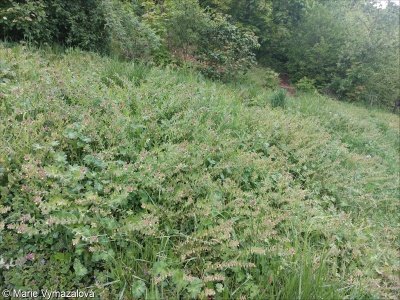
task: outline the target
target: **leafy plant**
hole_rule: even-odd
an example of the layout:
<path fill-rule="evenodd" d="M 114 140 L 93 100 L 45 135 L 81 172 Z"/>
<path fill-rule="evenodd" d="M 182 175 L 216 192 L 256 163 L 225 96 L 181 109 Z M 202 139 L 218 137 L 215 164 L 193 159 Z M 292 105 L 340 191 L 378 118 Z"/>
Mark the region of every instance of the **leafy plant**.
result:
<path fill-rule="evenodd" d="M 47 15 L 44 1 L 28 1 L 24 3 L 20 3 L 19 1 L 2 1 L 5 2 L 0 9 L 0 22 L 2 29 L 0 33 L 3 39 L 10 37 L 15 40 L 24 38 L 35 41 L 39 40 L 39 38 L 43 41 L 49 41 L 50 36 L 50 32 L 45 28 L 47 20 Z"/>

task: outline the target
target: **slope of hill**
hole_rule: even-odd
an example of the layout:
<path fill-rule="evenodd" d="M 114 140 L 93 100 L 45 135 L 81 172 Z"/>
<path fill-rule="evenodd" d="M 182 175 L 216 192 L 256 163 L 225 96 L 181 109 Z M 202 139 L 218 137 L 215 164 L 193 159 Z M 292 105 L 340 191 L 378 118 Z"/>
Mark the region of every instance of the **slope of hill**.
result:
<path fill-rule="evenodd" d="M 296 99 L 285 96 L 285 108 L 272 108 L 268 101 L 278 92 L 247 85 L 230 86 L 205 80 L 199 75 L 189 71 L 145 66 L 139 63 L 126 63 L 76 50 L 63 52 L 41 51 L 2 44 L 0 48 L 0 193 L 0 254 L 0 287 L 19 290 L 93 291 L 97 298 L 108 299 L 394 299 L 399 296 L 399 118 L 395 115 L 345 104 L 314 94 L 299 95 Z"/>

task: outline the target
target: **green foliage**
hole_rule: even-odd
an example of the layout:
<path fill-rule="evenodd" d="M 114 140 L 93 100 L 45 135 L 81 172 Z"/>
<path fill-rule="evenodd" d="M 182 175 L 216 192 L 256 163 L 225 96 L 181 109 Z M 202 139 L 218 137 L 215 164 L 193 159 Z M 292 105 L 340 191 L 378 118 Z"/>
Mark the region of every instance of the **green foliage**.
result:
<path fill-rule="evenodd" d="M 231 83 L 246 106 L 257 106 L 264 107 L 269 100 L 270 95 L 266 95 L 279 88 L 280 81 L 279 74 L 270 69 L 264 68 L 253 67 L 246 72 L 247 73 L 237 77 L 234 82 Z"/>
<path fill-rule="evenodd" d="M 109 34 L 109 43 L 112 53 L 124 58 L 131 59 L 136 58 L 149 59 L 150 55 L 151 54 L 159 49 L 161 43 L 160 38 L 154 30 L 144 22 L 143 23 L 135 11 L 135 4 L 128 2 L 123 2 L 116 0 L 105 0 L 103 3 L 105 14 L 105 21 Z"/>
<path fill-rule="evenodd" d="M 107 33 L 104 29 L 104 13 L 99 2 L 94 0 L 84 1 L 41 0 L 35 1 L 17 1 L 11 0 L 8 5 L 0 9 L 0 22 L 3 28 L 0 33 L 4 39 L 8 38 L 15 41 L 22 39 L 27 39 L 35 43 L 54 42 L 61 43 L 70 46 L 78 46 L 84 49 L 93 49 L 106 51 L 107 46 L 106 39 Z"/>
<path fill-rule="evenodd" d="M 287 104 L 287 97 L 288 97 L 285 90 L 284 89 L 280 89 L 274 93 L 271 97 L 270 99 L 271 105 L 274 108 L 278 107 L 285 108 Z"/>
<path fill-rule="evenodd" d="M 394 101 L 398 96 L 400 87 L 397 79 L 399 66 L 399 29 L 398 25 L 399 11 L 398 6 L 390 5 L 385 9 L 378 9 L 370 3 L 359 1 L 345 3 L 334 1 L 326 1 L 307 8 L 304 19 L 293 33 L 288 53 L 287 67 L 293 80 L 297 81 L 305 76 L 314 80 L 317 88 L 327 87 L 340 98 L 361 102 L 388 108 L 392 108 Z"/>
<path fill-rule="evenodd" d="M 257 59 L 261 65 L 270 67 L 282 74 L 288 71 L 285 65 L 288 59 L 288 53 L 291 49 L 290 41 L 293 34 L 295 34 L 300 23 L 303 20 L 306 9 L 315 1 L 312 0 L 293 0 L 289 1 L 261 1 L 263 2 L 270 3 L 270 20 L 264 23 L 257 34 L 260 38 L 260 42 L 261 46 L 257 52 Z"/>
<path fill-rule="evenodd" d="M 68 50 L 58 56 L 44 51 L 32 52 L 23 47 L 6 48 L 0 47 L 1 65 L 8 69 L 0 86 L 0 134 L 3 138 L 0 148 L 0 249 L 1 287 L 62 290 L 93 289 L 98 298 L 188 299 L 195 298 L 236 299 L 285 299 L 291 295 L 306 299 L 322 297 L 336 299 L 370 297 L 395 298 L 399 265 L 397 258 L 399 230 L 397 224 L 399 191 L 397 187 L 399 161 L 398 116 L 345 105 L 314 94 L 286 100 L 286 110 L 272 109 L 268 106 L 244 106 L 240 91 L 227 85 L 203 80 L 195 73 L 150 67 L 137 68 L 138 64 L 124 63 L 77 50 Z"/>
<path fill-rule="evenodd" d="M 347 42 L 343 50 L 342 65 L 346 67 L 345 75 L 340 78 L 335 78 L 332 84 L 332 88 L 343 98 L 349 99 L 351 101 L 362 101 L 370 105 L 376 105 L 388 108 L 392 108 L 394 102 L 399 95 L 400 87 L 397 79 L 398 75 L 399 63 L 398 59 L 399 53 L 399 34 L 398 25 L 399 11 L 397 7 L 389 6 L 386 10 L 363 9 L 359 8 L 347 17 L 361 30 L 348 33 L 350 42 Z"/>
<path fill-rule="evenodd" d="M 107 52 L 108 48 L 107 40 L 109 32 L 104 29 L 105 25 L 104 12 L 100 1 L 94 0 L 80 0 L 74 1 L 52 0 L 44 0 L 46 5 L 46 10 L 48 17 L 48 26 L 52 36 L 52 42 L 64 44 L 67 46 L 79 47 L 83 49 Z"/>
<path fill-rule="evenodd" d="M 147 288 L 146 289 L 146 284 L 142 281 L 140 280 L 136 280 L 132 285 L 132 294 L 135 298 L 139 298 L 143 296 Z"/>
<path fill-rule="evenodd" d="M 210 78 L 218 79 L 229 80 L 236 76 L 241 72 L 245 72 L 256 62 L 254 52 L 258 47 L 257 37 L 250 31 L 241 29 L 231 23 L 225 15 L 218 13 L 211 13 L 200 8 L 197 1 L 193 0 L 178 1 L 171 10 L 171 14 L 168 27 L 170 33 L 167 39 L 168 46 L 171 50 L 173 56 L 188 62 Z"/>
<path fill-rule="evenodd" d="M 202 7 L 209 7 L 212 11 L 229 15 L 231 16 L 230 21 L 235 25 L 241 28 L 245 28 L 253 32 L 257 35 L 260 46 L 256 52 L 258 61 L 264 66 L 272 68 L 281 73 L 286 71 L 285 65 L 288 56 L 287 53 L 290 49 L 288 42 L 302 19 L 306 8 L 314 2 L 313 0 L 298 0 L 284 1 L 262 0 L 225 0 L 221 1 L 215 0 L 198 0 Z"/>
<path fill-rule="evenodd" d="M 261 0 L 222 0 L 177 0 L 155 1 L 90 0 L 86 1 L 40 0 L 35 1 L 15 0 L 2 0 L 0 11 L 0 36 L 4 40 L 19 41 L 24 39 L 33 44 L 56 43 L 66 46 L 112 54 L 124 59 L 153 61 L 159 65 L 170 65 L 194 68 L 210 78 L 226 81 L 236 79 L 256 64 L 256 56 L 260 63 L 288 76 L 292 82 L 298 82 L 300 89 L 308 90 L 304 77 L 315 81 L 311 84 L 319 90 L 328 89 L 338 98 L 391 109 L 400 89 L 398 78 L 399 62 L 399 11 L 398 6 L 390 1 L 385 9 L 377 7 L 378 2 L 360 0 L 341 2 L 330 0 L 301 0 L 283 1 Z M 270 77 L 272 83 L 267 88 L 274 88 L 274 73 L 264 74 Z"/>
<path fill-rule="evenodd" d="M 200 8 L 197 0 L 173 1 L 158 4 L 151 2 L 127 2 L 116 0 L 67 2 L 58 0 L 39 0 L 41 1 L 19 3 L 15 1 L 10 2 L 11 8 L 2 10 L 1 21 L 4 27 L 3 38 L 8 37 L 16 41 L 24 36 L 37 43 L 55 42 L 64 44 L 68 46 L 77 46 L 83 49 L 94 49 L 112 53 L 122 58 L 129 59 L 138 59 L 155 60 L 159 63 L 179 62 L 189 63 L 197 68 L 209 77 L 221 79 L 229 79 L 246 70 L 255 63 L 255 51 L 259 45 L 256 37 L 251 31 L 240 29 L 228 21 L 227 17 L 217 13 L 213 14 Z"/>
<path fill-rule="evenodd" d="M 209 8 L 215 12 L 222 13 L 231 16 L 232 23 L 238 26 L 243 27 L 253 32 L 263 40 L 265 39 L 267 29 L 270 25 L 271 20 L 273 17 L 272 11 L 273 1 L 265 0 L 254 0 L 250 1 L 244 0 L 224 0 L 220 1 L 214 0 L 200 0 L 199 2 L 202 7 Z"/>
<path fill-rule="evenodd" d="M 36 40 L 40 38 L 45 41 L 48 41 L 50 33 L 48 30 L 44 30 L 47 19 L 47 15 L 45 9 L 45 5 L 43 1 L 29 1 L 25 3 L 21 3 L 18 1 L 3 1 L 2 6 L 0 9 L 0 34 L 2 38 L 11 37 L 14 39 L 22 39 L 26 38 L 32 40 Z"/>
<path fill-rule="evenodd" d="M 337 12 L 332 12 L 330 8 L 320 4 L 321 5 L 315 5 L 307 11 L 303 21 L 292 38 L 288 55 L 289 59 L 286 65 L 290 73 L 292 80 L 298 81 L 305 76 L 315 80 L 315 84 L 319 87 L 323 86 L 332 81 L 332 75 L 337 72 L 337 64 L 339 60 L 340 50 L 345 38 L 344 23 L 337 21 L 338 17 Z"/>
<path fill-rule="evenodd" d="M 6 86 L 11 80 L 15 80 L 16 78 L 16 70 L 18 67 L 18 65 L 15 59 L 8 59 L 2 58 L 0 61 L 0 83 Z"/>
<path fill-rule="evenodd" d="M 209 20 L 209 15 L 199 7 L 197 0 L 187 0 L 183 1 L 176 1 L 175 5 L 171 7 L 170 16 L 167 29 L 170 32 L 167 38 L 167 43 L 169 47 L 175 54 L 188 55 L 193 51 L 193 47 L 197 47 L 201 37 L 207 34 L 206 30 Z"/>
<path fill-rule="evenodd" d="M 266 89 L 274 89 L 278 87 L 280 83 L 280 81 L 279 74 L 274 71 L 274 70 L 266 68 L 262 68 L 262 73 L 261 71 L 258 75 L 257 72 L 252 74 L 254 74 L 255 80 L 255 81 L 260 80 L 261 80 L 261 82 L 260 86 Z"/>
<path fill-rule="evenodd" d="M 145 80 L 146 76 L 149 71 L 149 67 L 145 63 L 137 61 L 138 62 L 123 62 L 116 60 L 110 60 L 103 70 L 101 79 L 103 83 L 109 86 L 112 85 L 117 85 L 121 87 L 125 87 L 125 81 L 133 82 L 136 85 L 140 85 L 143 80 Z"/>
<path fill-rule="evenodd" d="M 243 31 L 228 22 L 225 16 L 218 14 L 214 14 L 210 20 L 209 25 L 205 33 L 202 37 L 199 47 L 197 50 L 197 56 L 200 62 L 200 70 L 208 76 L 212 78 L 223 79 L 229 79 L 235 76 L 240 72 L 246 72 L 256 62 L 255 55 L 253 51 L 259 47 L 256 36 L 252 32 Z"/>
<path fill-rule="evenodd" d="M 300 92 L 308 93 L 312 92 L 316 92 L 315 84 L 315 80 L 314 79 L 310 79 L 305 76 L 306 77 L 301 78 L 295 85 L 296 90 Z"/>

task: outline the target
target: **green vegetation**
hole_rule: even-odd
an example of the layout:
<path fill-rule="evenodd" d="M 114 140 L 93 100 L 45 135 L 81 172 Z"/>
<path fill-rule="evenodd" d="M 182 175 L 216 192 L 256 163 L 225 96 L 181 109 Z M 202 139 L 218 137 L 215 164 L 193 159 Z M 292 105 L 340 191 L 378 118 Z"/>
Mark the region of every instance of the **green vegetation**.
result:
<path fill-rule="evenodd" d="M 283 89 L 281 89 L 279 90 L 271 96 L 271 105 L 273 108 L 280 107 L 285 108 L 286 106 L 287 98 L 286 91 Z"/>
<path fill-rule="evenodd" d="M 389 0 L 385 8 L 378 8 L 379 0 L 296 0 L 286 1 L 264 0 L 76 0 L 0 0 L 0 288 L 27 291 L 93 291 L 98 299 L 283 299 L 399 299 L 400 252 L 399 203 L 400 140 L 399 115 L 387 112 L 399 98 L 399 6 Z M 339 102 L 322 94 L 351 102 Z"/>
<path fill-rule="evenodd" d="M 399 120 L 397 115 L 338 102 L 313 92 L 300 94 L 298 98 L 283 94 L 284 104 L 273 108 L 269 101 L 281 99 L 280 92 L 262 87 L 274 81 L 274 72 L 266 70 L 265 82 L 259 78 L 261 70 L 251 70 L 246 78 L 226 85 L 207 80 L 191 69 L 153 66 L 142 62 L 125 62 L 78 50 L 38 50 L 2 43 L 0 50 L 1 64 L 0 83 L 0 215 L 0 286 L 26 290 L 60 290 L 89 289 L 103 299 L 394 299 L 398 298 L 399 246 Z"/>
<path fill-rule="evenodd" d="M 388 0 L 385 8 L 379 8 L 380 0 L 295 0 L 287 1 L 265 0 L 166 0 L 159 1 L 139 0 L 80 0 L 74 1 L 52 0 L 0 0 L 0 39 L 18 42 L 22 39 L 38 45 L 49 44 L 61 44 L 68 47 L 77 47 L 131 60 L 143 60 L 161 65 L 177 65 L 192 68 L 211 78 L 226 81 L 235 81 L 258 61 L 262 67 L 266 67 L 285 75 L 291 82 L 309 90 L 317 89 L 334 95 L 336 98 L 391 110 L 400 95 L 399 26 L 399 5 Z"/>

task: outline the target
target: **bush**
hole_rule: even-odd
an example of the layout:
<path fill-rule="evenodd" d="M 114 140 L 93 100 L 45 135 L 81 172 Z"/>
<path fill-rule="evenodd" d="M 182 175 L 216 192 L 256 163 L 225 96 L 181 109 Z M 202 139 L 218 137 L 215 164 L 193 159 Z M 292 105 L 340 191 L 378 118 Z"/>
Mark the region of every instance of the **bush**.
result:
<path fill-rule="evenodd" d="M 124 87 L 128 85 L 123 81 L 133 82 L 137 86 L 139 86 L 146 76 L 149 71 L 149 67 L 143 63 L 137 62 L 126 62 L 115 60 L 110 60 L 105 66 L 104 70 L 101 78 L 102 82 L 108 86 L 117 85 L 121 87 Z"/>
<path fill-rule="evenodd" d="M 109 52 L 126 59 L 136 59 L 155 60 L 161 63 L 170 62 L 174 59 L 187 62 L 211 78 L 228 80 L 250 68 L 256 61 L 254 52 L 259 46 L 257 38 L 252 32 L 241 29 L 229 22 L 226 16 L 218 13 L 212 15 L 199 7 L 197 0 L 188 0 L 158 4 L 147 2 L 140 5 L 136 2 L 113 0 L 105 0 L 101 1 L 91 0 L 64 1 L 60 0 L 17 1 L 13 0 L 0 11 L 0 21 L 3 27 L 2 33 L 3 37 L 16 41 L 26 38 L 37 43 L 51 42 L 60 43 L 67 46 L 76 46 L 82 49 Z"/>
<path fill-rule="evenodd" d="M 257 37 L 251 32 L 242 30 L 230 23 L 224 15 L 220 14 L 214 14 L 210 19 L 209 25 L 205 33 L 201 38 L 199 46 L 196 52 L 196 56 L 200 62 L 200 70 L 206 75 L 212 78 L 228 80 L 234 77 L 240 72 L 244 73 L 252 66 L 256 63 L 255 53 L 253 51 L 259 47 Z"/>
<path fill-rule="evenodd" d="M 114 0 L 103 0 L 103 6 L 105 13 L 105 24 L 109 34 L 108 44 L 110 45 L 111 52 L 121 57 L 129 59 L 135 58 L 148 59 L 152 53 L 160 48 L 161 44 L 161 39 L 151 27 L 145 23 L 141 21 L 140 17 L 136 15 L 133 4 L 126 2 L 122 2 Z"/>
<path fill-rule="evenodd" d="M 253 85 L 259 89 L 259 92 L 261 92 L 261 89 L 270 90 L 274 90 L 278 88 L 280 84 L 279 74 L 273 70 L 269 68 L 259 67 L 254 66 L 249 69 L 246 73 L 241 76 L 237 76 L 235 83 L 242 84 Z"/>
<path fill-rule="evenodd" d="M 46 4 L 46 9 L 48 16 L 48 25 L 49 29 L 52 33 L 52 41 L 58 43 L 71 47 L 79 47 L 83 49 L 100 51 L 104 52 L 109 50 L 107 41 L 109 33 L 107 30 L 104 30 L 105 24 L 105 13 L 100 1 L 94 0 L 77 0 L 73 1 L 55 0 L 44 0 Z"/>
<path fill-rule="evenodd" d="M 315 80 L 313 79 L 309 79 L 309 78 L 305 76 L 299 80 L 295 85 L 296 90 L 300 92 L 308 93 L 311 92 L 315 92 L 317 91 L 315 87 Z"/>
<path fill-rule="evenodd" d="M 271 69 L 265 69 L 263 73 L 259 75 L 261 75 L 262 84 L 261 86 L 267 89 L 274 89 L 279 86 L 280 82 L 279 74 L 273 70 Z"/>
<path fill-rule="evenodd" d="M 37 41 L 51 41 L 51 33 L 47 27 L 47 16 L 44 1 L 37 1 L 24 3 L 20 3 L 16 1 L 0 1 L 1 6 L 0 11 L 0 35 L 3 40 L 5 39 L 18 40 L 27 39 Z"/>
<path fill-rule="evenodd" d="M 193 47 L 197 47 L 202 36 L 206 35 L 206 29 L 209 23 L 209 15 L 199 7 L 197 0 L 186 0 L 184 1 L 178 1 L 171 9 L 169 16 L 169 20 L 167 24 L 168 35 L 166 38 L 166 43 L 171 50 L 182 56 L 193 54 Z"/>
<path fill-rule="evenodd" d="M 272 95 L 270 99 L 271 104 L 273 108 L 279 107 L 284 108 L 286 107 L 287 101 L 287 94 L 285 90 L 284 89 L 280 89 Z"/>
<path fill-rule="evenodd" d="M 188 62 L 206 76 L 216 79 L 228 80 L 236 76 L 238 73 L 247 71 L 256 61 L 254 52 L 259 46 L 256 36 L 251 32 L 239 28 L 229 22 L 227 16 L 218 13 L 212 14 L 199 7 L 197 0 L 185 0 L 177 3 L 171 10 L 167 26 L 169 34 L 166 38 L 166 42 L 173 56 L 183 61 Z"/>
<path fill-rule="evenodd" d="M 0 10 L 0 23 L 4 29 L 0 31 L 4 38 L 8 38 L 14 41 L 18 41 L 22 39 L 28 39 L 33 42 L 38 43 L 54 42 L 63 44 L 69 46 L 77 46 L 83 49 L 93 49 L 105 51 L 107 47 L 107 38 L 108 32 L 104 30 L 104 12 L 101 6 L 101 2 L 94 0 L 80 0 L 74 1 L 52 0 L 24 1 L 19 1 L 11 0 L 10 3 Z"/>

